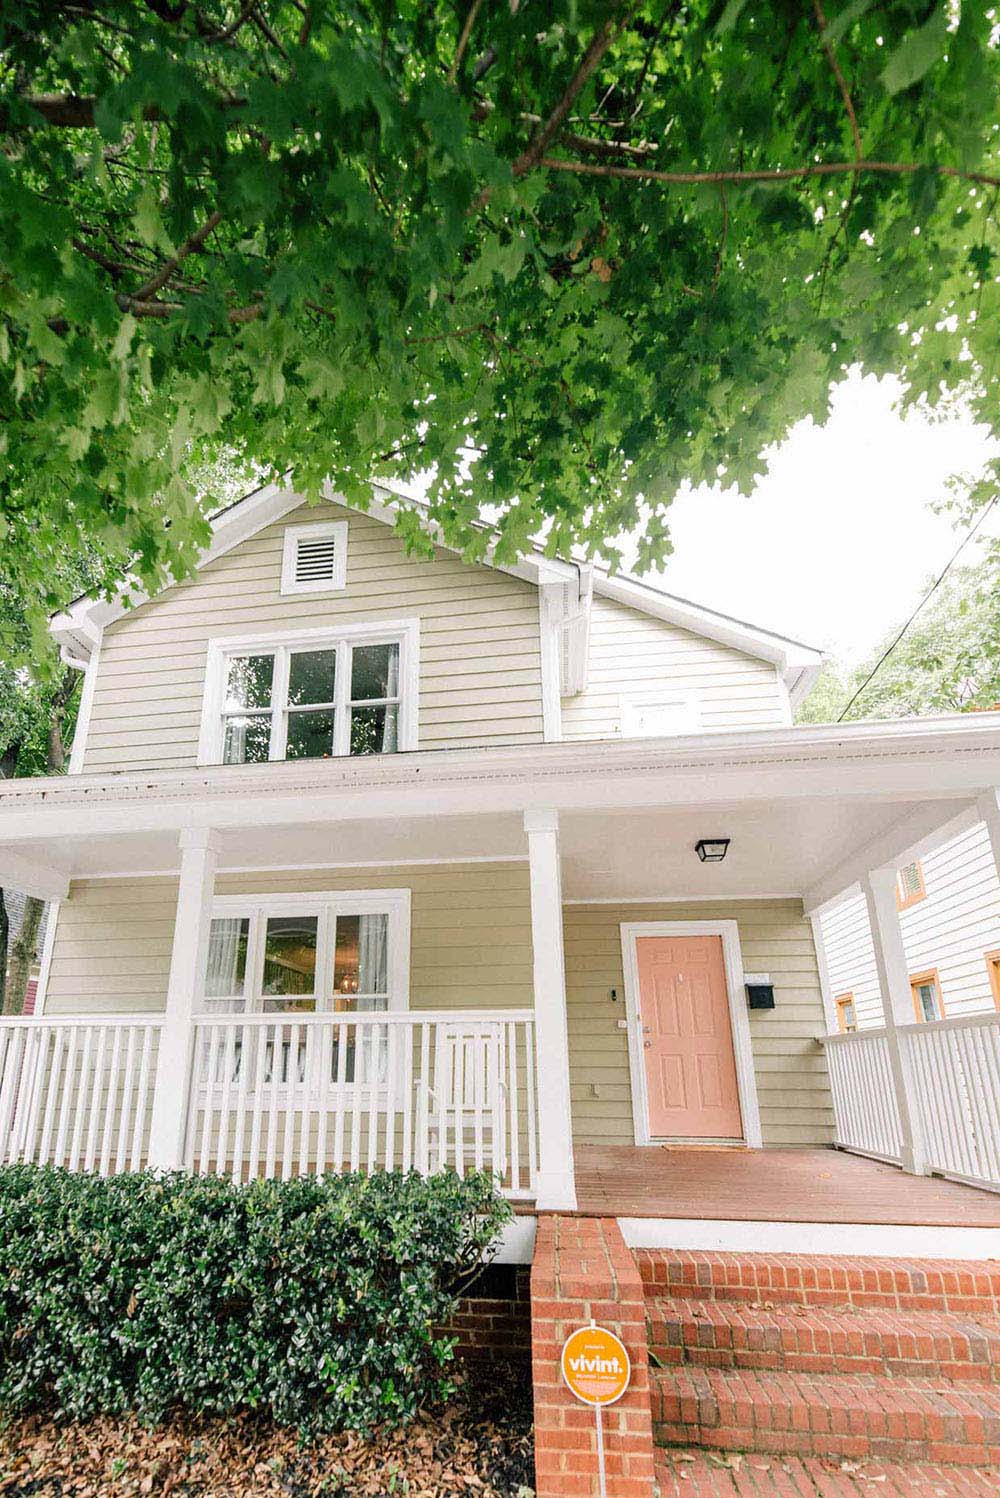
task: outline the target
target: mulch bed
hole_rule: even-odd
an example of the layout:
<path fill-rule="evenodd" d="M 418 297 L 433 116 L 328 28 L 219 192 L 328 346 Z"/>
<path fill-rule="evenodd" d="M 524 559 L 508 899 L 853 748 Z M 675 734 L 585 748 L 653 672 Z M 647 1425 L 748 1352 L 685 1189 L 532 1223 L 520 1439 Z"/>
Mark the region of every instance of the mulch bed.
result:
<path fill-rule="evenodd" d="M 469 1494 L 479 1498 L 530 1498 L 534 1484 L 530 1378 L 527 1370 L 502 1364 L 468 1368 L 454 1399 L 445 1407 L 426 1411 L 404 1429 L 365 1440 L 353 1434 L 320 1437 L 301 1445 L 295 1433 L 252 1415 L 215 1420 L 182 1418 L 152 1430 L 126 1418 L 102 1418 L 80 1424 L 58 1424 L 35 1416 L 0 1427 L 0 1498 L 166 1498 L 339 1498 L 351 1494 L 361 1498 L 449 1498 Z"/>

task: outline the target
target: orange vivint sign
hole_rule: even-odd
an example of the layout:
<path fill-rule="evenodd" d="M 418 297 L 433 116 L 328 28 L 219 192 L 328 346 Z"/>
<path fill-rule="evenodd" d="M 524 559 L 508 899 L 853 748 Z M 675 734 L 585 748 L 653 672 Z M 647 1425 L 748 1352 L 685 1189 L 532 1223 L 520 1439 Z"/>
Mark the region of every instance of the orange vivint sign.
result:
<path fill-rule="evenodd" d="M 592 1325 L 573 1331 L 564 1344 L 561 1356 L 561 1367 L 564 1380 L 577 1399 L 592 1406 L 610 1405 L 620 1399 L 627 1389 L 630 1381 L 630 1360 L 626 1349 L 620 1339 L 605 1328 Z"/>

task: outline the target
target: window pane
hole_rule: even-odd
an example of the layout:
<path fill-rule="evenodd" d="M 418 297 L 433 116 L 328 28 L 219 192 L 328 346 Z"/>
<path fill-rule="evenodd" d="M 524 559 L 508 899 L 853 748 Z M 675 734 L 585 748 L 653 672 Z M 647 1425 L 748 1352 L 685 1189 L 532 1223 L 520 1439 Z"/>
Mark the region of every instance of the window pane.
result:
<path fill-rule="evenodd" d="M 355 647 L 352 652 L 351 701 L 359 701 L 399 696 L 399 648 L 398 643 Z"/>
<path fill-rule="evenodd" d="M 205 989 L 206 998 L 244 996 L 249 923 L 247 918 L 213 919 L 211 925 Z"/>
<path fill-rule="evenodd" d="M 228 666 L 224 711 L 235 712 L 242 708 L 270 708 L 273 681 L 274 655 L 255 655 L 230 658 Z"/>
<path fill-rule="evenodd" d="M 314 1008 L 317 932 L 317 916 L 269 916 L 266 924 L 262 994 L 265 998 L 276 996 L 303 996 L 308 998 L 308 1003 L 290 1007 Z"/>
<path fill-rule="evenodd" d="M 289 666 L 289 705 L 332 703 L 335 699 L 336 650 L 297 651 L 291 655 Z"/>
<path fill-rule="evenodd" d="M 388 990 L 388 916 L 384 913 L 358 915 L 341 915 L 337 917 L 336 928 L 334 984 L 334 1007 L 339 1011 L 353 1011 L 357 1006 L 353 995 L 385 995 Z M 360 1008 L 384 1007 L 361 1003 Z"/>
<path fill-rule="evenodd" d="M 396 705 L 378 707 L 356 708 L 351 710 L 350 754 L 359 755 L 395 752 L 398 747 L 397 720 L 398 709 Z"/>
<path fill-rule="evenodd" d="M 270 715 L 226 717 L 225 724 L 223 762 L 227 764 L 258 763 L 267 761 L 269 754 L 271 723 Z"/>
<path fill-rule="evenodd" d="M 333 754 L 335 715 L 332 709 L 314 712 L 289 712 L 286 759 L 329 757 Z"/>
<path fill-rule="evenodd" d="M 929 1022 L 938 1019 L 939 1015 L 935 985 L 929 983 L 918 985 L 918 996 L 921 1009 L 924 1020 Z"/>

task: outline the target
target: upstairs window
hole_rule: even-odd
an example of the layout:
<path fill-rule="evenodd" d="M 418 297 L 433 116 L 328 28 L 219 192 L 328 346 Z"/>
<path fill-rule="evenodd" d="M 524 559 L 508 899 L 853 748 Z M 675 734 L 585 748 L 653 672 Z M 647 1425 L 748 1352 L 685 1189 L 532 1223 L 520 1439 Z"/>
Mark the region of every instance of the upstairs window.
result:
<path fill-rule="evenodd" d="M 839 1031 L 843 1033 L 854 1033 L 858 1028 L 855 1000 L 853 993 L 849 992 L 836 997 L 835 1001 Z"/>
<path fill-rule="evenodd" d="M 692 696 L 683 695 L 676 698 L 660 698 L 623 702 L 621 720 L 623 738 L 675 736 L 698 733 L 700 726 L 697 700 Z"/>
<path fill-rule="evenodd" d="M 930 970 L 911 976 L 910 981 L 915 1015 L 917 1022 L 934 1022 L 945 1018 L 943 999 L 937 970 Z"/>
<path fill-rule="evenodd" d="M 920 860 L 916 860 L 897 871 L 897 906 L 900 911 L 904 911 L 926 898 L 926 890 L 922 867 Z"/>
<path fill-rule="evenodd" d="M 416 747 L 416 621 L 384 630 L 349 630 L 338 636 L 305 635 L 275 644 L 255 643 L 242 648 L 215 641 L 210 649 L 200 762 L 236 764 L 391 753 Z"/>
<path fill-rule="evenodd" d="M 286 527 L 284 534 L 281 586 L 281 594 L 292 594 L 341 591 L 346 587 L 346 570 L 348 521 L 312 523 Z"/>

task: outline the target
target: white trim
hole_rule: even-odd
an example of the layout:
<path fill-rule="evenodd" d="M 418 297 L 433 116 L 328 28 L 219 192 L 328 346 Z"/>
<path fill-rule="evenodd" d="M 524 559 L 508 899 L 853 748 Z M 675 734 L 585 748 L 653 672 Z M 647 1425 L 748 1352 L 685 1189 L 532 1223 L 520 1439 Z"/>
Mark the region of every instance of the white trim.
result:
<path fill-rule="evenodd" d="M 12 851 L 8 848 L 0 849 L 0 887 L 11 887 L 46 902 L 55 901 L 65 898 L 69 892 L 69 873 L 62 868 Z"/>
<path fill-rule="evenodd" d="M 823 1007 L 827 1031 L 832 1034 L 839 1031 L 838 1011 L 831 981 L 820 916 L 813 914 L 808 917 L 811 926 Z"/>
<path fill-rule="evenodd" d="M 86 745 L 90 724 L 96 687 L 103 636 L 100 631 L 84 670 L 84 679 L 67 770 L 68 775 L 75 775 L 82 772 L 86 753 Z"/>
<path fill-rule="evenodd" d="M 806 1254 L 974 1260 L 1000 1259 L 1000 1228 L 906 1226 L 853 1223 L 742 1221 L 619 1217 L 618 1224 L 626 1243 L 632 1248 L 665 1249 L 712 1252 Z"/>
<path fill-rule="evenodd" d="M 545 583 L 538 588 L 543 736 L 545 743 L 562 740 L 561 677 L 560 661 L 561 649 L 561 610 L 563 595 L 563 583 Z"/>
<path fill-rule="evenodd" d="M 40 959 L 39 975 L 35 999 L 34 1014 L 38 1016 L 44 1013 L 56 935 L 56 925 L 61 903 L 57 900 L 50 903 L 47 908 L 46 927 Z"/>
<path fill-rule="evenodd" d="M 725 895 L 700 893 L 690 894 L 664 895 L 662 891 L 644 896 L 627 896 L 577 897 L 564 899 L 564 905 L 574 906 L 603 905 L 613 906 L 654 905 L 665 907 L 699 904 L 719 905 L 729 903 L 745 904 L 749 903 L 785 900 L 799 901 L 801 897 L 800 891 L 766 892 L 758 893 L 755 889 L 754 893 Z"/>
<path fill-rule="evenodd" d="M 631 1094 L 635 1143 L 642 1146 L 654 1143 L 649 1131 L 645 1068 L 643 1054 L 637 938 L 645 936 L 687 937 L 718 936 L 722 941 L 732 1036 L 744 1140 L 748 1147 L 760 1148 L 763 1142 L 756 1085 L 739 929 L 736 919 L 698 921 L 622 922 L 620 929 L 628 1027 Z"/>
<path fill-rule="evenodd" d="M 213 637 L 207 641 L 206 669 L 197 754 L 198 765 L 221 765 L 223 744 L 222 712 L 227 659 L 235 655 L 250 653 L 275 653 L 275 677 L 272 689 L 272 716 L 283 721 L 271 738 L 271 758 L 284 761 L 284 721 L 287 716 L 287 679 L 288 653 L 298 648 L 327 646 L 395 643 L 399 645 L 399 709 L 397 730 L 398 752 L 416 751 L 419 738 L 419 681 L 420 625 L 419 616 L 400 620 L 370 621 L 318 628 L 271 631 L 253 636 Z M 337 663 L 338 718 L 342 734 L 347 732 L 346 702 L 349 689 L 348 672 Z M 345 746 L 337 757 L 350 758 Z"/>
<path fill-rule="evenodd" d="M 501 1231 L 498 1250 L 493 1254 L 484 1258 L 486 1262 L 496 1264 L 530 1264 L 533 1259 L 537 1225 L 537 1217 L 533 1214 L 522 1214 L 507 1223 Z"/>
<path fill-rule="evenodd" d="M 388 915 L 388 1007 L 390 1012 L 408 1011 L 410 1003 L 411 893 L 410 888 L 382 889 L 344 891 L 239 893 L 213 896 L 209 918 L 247 916 L 251 918 L 250 942 L 246 961 L 248 998 L 254 996 L 263 959 L 262 942 L 255 940 L 254 919 L 297 912 L 315 914 L 318 919 L 315 990 L 317 1012 L 321 1012 L 320 997 L 333 994 L 334 950 L 332 924 L 337 915 L 384 913 Z"/>
<path fill-rule="evenodd" d="M 280 589 L 281 595 L 328 594 L 345 591 L 346 585 L 348 533 L 348 521 L 316 521 L 286 526 L 283 536 L 282 563 Z M 301 541 L 331 539 L 334 543 L 333 574 L 331 578 L 304 582 L 297 580 L 298 549 Z"/>
<path fill-rule="evenodd" d="M 497 854 L 431 858 L 399 858 L 364 860 L 349 862 L 326 860 L 308 863 L 301 862 L 266 864 L 259 861 L 249 864 L 232 865 L 220 863 L 218 873 L 220 879 L 230 876 L 252 874 L 264 876 L 274 873 L 353 870 L 368 869 L 393 869 L 441 865 L 484 864 L 527 864 L 527 855 Z M 123 870 L 119 868 L 88 870 L 84 877 L 88 880 L 102 880 L 152 878 L 168 878 L 176 874 L 176 870 L 160 867 Z"/>

